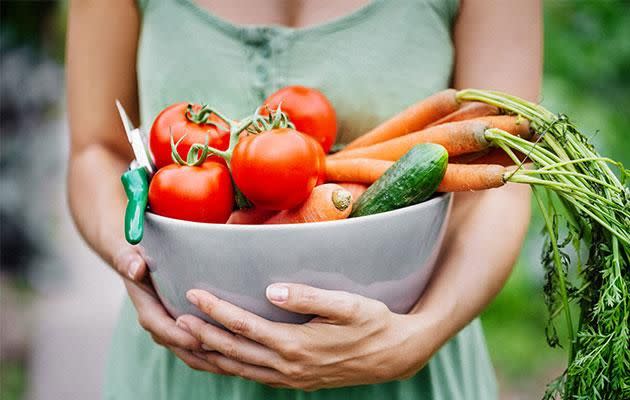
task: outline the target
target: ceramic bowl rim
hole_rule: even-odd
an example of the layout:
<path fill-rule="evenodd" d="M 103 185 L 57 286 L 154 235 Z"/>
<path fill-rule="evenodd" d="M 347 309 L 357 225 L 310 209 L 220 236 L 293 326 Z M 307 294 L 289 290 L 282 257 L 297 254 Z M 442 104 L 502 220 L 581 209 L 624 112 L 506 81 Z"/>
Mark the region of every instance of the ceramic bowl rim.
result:
<path fill-rule="evenodd" d="M 153 213 L 148 210 L 145 213 L 145 217 L 153 222 L 164 225 L 169 225 L 184 228 L 218 231 L 259 231 L 263 232 L 289 230 L 296 230 L 314 229 L 333 226 L 350 226 L 354 224 L 366 223 L 370 221 L 375 222 L 380 220 L 384 220 L 396 215 L 411 213 L 417 210 L 433 207 L 443 201 L 449 201 L 452 196 L 452 193 L 439 193 L 425 202 L 395 210 L 385 212 L 377 214 L 340 220 L 295 224 L 223 224 L 198 222 L 182 220 L 166 217 Z"/>

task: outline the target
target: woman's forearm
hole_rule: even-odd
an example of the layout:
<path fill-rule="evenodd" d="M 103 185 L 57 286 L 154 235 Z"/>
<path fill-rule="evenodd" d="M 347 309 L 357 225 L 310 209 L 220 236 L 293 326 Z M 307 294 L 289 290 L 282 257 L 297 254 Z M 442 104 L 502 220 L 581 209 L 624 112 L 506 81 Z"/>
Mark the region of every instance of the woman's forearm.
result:
<path fill-rule="evenodd" d="M 70 130 L 70 155 L 68 177 L 68 194 L 71 211 L 77 226 L 87 243 L 110 265 L 126 244 L 123 231 L 125 198 L 124 191 L 120 182 L 120 176 L 133 156 L 115 107 L 116 98 L 124 105 L 134 123 L 138 124 L 138 109 L 136 73 L 135 69 L 137 46 L 140 24 L 138 11 L 133 1 L 123 0 L 105 1 L 71 1 L 68 5 L 68 26 L 66 60 L 68 107 Z M 110 29 L 113 23 L 117 29 Z"/>
<path fill-rule="evenodd" d="M 452 215 L 446 235 L 444 248 L 436 270 L 424 294 L 411 312 L 420 318 L 432 320 L 437 328 L 435 332 L 436 349 L 476 317 L 501 289 L 510 273 L 521 248 L 527 229 L 530 213 L 529 188 L 524 185 L 510 184 L 500 189 L 471 193 L 462 193 L 455 196 Z"/>
<path fill-rule="evenodd" d="M 415 325 L 433 324 L 435 334 L 431 339 L 436 350 L 482 311 L 503 286 L 520 251 L 526 232 L 530 215 L 530 200 L 529 189 L 526 185 L 508 184 L 502 188 L 481 192 L 456 194 L 451 218 L 441 259 L 429 285 L 412 312 L 411 318 L 423 319 Z M 453 34 L 455 45 L 455 62 L 453 85 L 457 89 L 473 87 L 505 91 L 533 101 L 539 99 L 542 65 L 542 16 L 540 0 L 530 1 L 507 0 L 499 2 L 491 0 L 462 0 Z M 502 48 L 502 56 L 497 60 L 496 48 Z"/>
<path fill-rule="evenodd" d="M 109 265 L 113 264 L 113 258 L 124 243 L 124 210 L 126 201 L 123 188 L 120 182 L 120 177 L 129 163 L 103 145 L 94 144 L 83 148 L 71 155 L 68 174 L 68 193 L 70 208 L 76 225 L 86 241 Z"/>

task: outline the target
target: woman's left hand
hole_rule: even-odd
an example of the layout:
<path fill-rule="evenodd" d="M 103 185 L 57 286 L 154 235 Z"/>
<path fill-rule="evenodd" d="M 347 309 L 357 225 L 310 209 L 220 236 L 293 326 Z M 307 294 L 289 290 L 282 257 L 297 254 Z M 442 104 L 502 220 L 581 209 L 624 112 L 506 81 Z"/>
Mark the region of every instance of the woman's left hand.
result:
<path fill-rule="evenodd" d="M 418 318 L 421 314 L 405 315 L 393 313 L 381 302 L 345 292 L 324 290 L 297 284 L 274 284 L 267 287 L 267 297 L 274 304 L 284 309 L 303 314 L 315 314 L 316 318 L 303 325 L 272 322 L 242 309 L 201 290 L 190 290 L 187 294 L 188 299 L 211 318 L 226 327 L 230 333 L 191 315 L 178 317 L 177 325 L 197 338 L 208 352 L 194 354 L 226 372 L 276 387 L 285 387 L 306 390 L 377 383 L 411 377 L 426 363 L 437 347 L 430 339 L 431 334 L 422 335 L 422 331 L 431 332 L 428 319 Z"/>

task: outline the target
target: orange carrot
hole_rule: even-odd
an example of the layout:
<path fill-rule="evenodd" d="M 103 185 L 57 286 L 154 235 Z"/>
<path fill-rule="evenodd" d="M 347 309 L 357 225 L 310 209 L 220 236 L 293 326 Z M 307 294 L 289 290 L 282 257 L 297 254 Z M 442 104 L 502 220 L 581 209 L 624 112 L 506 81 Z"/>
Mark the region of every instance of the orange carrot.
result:
<path fill-rule="evenodd" d="M 449 158 L 448 162 L 454 164 L 467 164 L 474 163 L 474 161 L 483 157 L 490 153 L 491 149 L 492 148 L 488 148 L 481 151 L 472 153 L 463 154 L 458 156 L 450 157 Z"/>
<path fill-rule="evenodd" d="M 422 129 L 432 122 L 445 116 L 459 108 L 459 104 L 456 99 L 456 90 L 452 89 L 448 89 L 436 93 L 419 102 L 412 105 L 406 109 L 382 123 L 370 131 L 364 134 L 347 145 L 340 153 L 357 148 L 372 145 Z"/>
<path fill-rule="evenodd" d="M 227 224 L 261 224 L 278 212 L 276 211 L 256 208 L 237 210 L 232 213 L 228 219 Z"/>
<path fill-rule="evenodd" d="M 264 223 L 266 224 L 277 224 L 300 223 L 327 221 L 343 219 L 348 217 L 352 209 L 352 196 L 350 192 L 337 184 L 330 183 L 316 186 L 309 197 L 302 205 L 290 210 L 284 210 L 273 216 Z"/>
<path fill-rule="evenodd" d="M 515 165 L 515 162 L 509 157 L 505 151 L 499 148 L 496 148 L 485 154 L 467 163 L 472 164 L 497 164 L 507 166 Z M 527 161 L 525 155 L 519 152 L 515 151 L 515 155 L 516 155 L 519 161 Z"/>
<path fill-rule="evenodd" d="M 326 169 L 327 181 L 338 182 L 352 182 L 370 184 L 377 180 L 393 163 L 392 161 L 359 158 L 355 159 L 342 159 L 340 160 L 326 159 Z"/>
<path fill-rule="evenodd" d="M 497 107 L 481 102 L 464 102 L 459 109 L 432 123 L 426 126 L 430 127 L 449 122 L 453 122 L 486 116 L 498 115 L 500 111 Z"/>
<path fill-rule="evenodd" d="M 360 183 L 352 182 L 338 182 L 340 183 L 336 183 L 339 185 L 350 192 L 353 198 L 353 203 L 367 190 L 368 186 L 364 184 Z"/>
<path fill-rule="evenodd" d="M 519 116 L 500 115 L 498 116 L 489 116 L 474 118 L 473 121 L 482 121 L 488 124 L 489 128 L 496 128 L 504 130 L 514 135 L 520 136 L 525 139 L 532 139 L 532 134 L 529 128 L 529 121 Z"/>
<path fill-rule="evenodd" d="M 458 192 L 483 190 L 500 187 L 505 184 L 504 178 L 509 169 L 500 165 L 486 164 L 471 165 L 463 164 L 449 164 L 445 174 L 437 190 L 439 192 Z"/>
<path fill-rule="evenodd" d="M 511 169 L 498 165 L 481 165 L 453 164 L 449 163 L 444 177 L 437 190 L 439 192 L 455 192 L 477 190 L 483 190 L 502 186 L 504 175 Z M 346 160 L 331 160 L 327 161 L 327 175 L 330 180 L 334 180 L 334 176 L 343 176 L 345 181 L 352 182 L 358 182 L 366 184 L 370 184 L 377 180 L 393 163 L 392 161 L 365 159 L 348 159 Z"/>
<path fill-rule="evenodd" d="M 530 138 L 529 121 L 512 116 L 491 116 L 468 120 L 447 123 L 409 134 L 380 143 L 369 146 L 336 153 L 327 157 L 331 159 L 358 158 L 367 158 L 396 161 L 414 146 L 421 143 L 436 143 L 445 147 L 451 156 L 480 151 L 488 147 L 489 143 L 484 138 L 484 131 L 489 128 L 499 128 L 516 135 Z"/>
<path fill-rule="evenodd" d="M 499 148 L 489 148 L 482 151 L 474 153 L 470 153 L 450 158 L 448 163 L 457 164 L 496 164 L 506 166 L 515 165 L 515 162 L 509 157 L 505 151 Z M 519 161 L 527 160 L 524 154 L 513 150 Z"/>

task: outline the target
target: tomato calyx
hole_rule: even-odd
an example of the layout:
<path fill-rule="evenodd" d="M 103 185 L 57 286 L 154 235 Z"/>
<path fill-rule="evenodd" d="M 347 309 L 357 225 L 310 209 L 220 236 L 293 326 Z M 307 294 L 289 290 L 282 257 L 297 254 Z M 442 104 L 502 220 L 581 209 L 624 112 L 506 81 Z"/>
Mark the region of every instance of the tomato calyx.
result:
<path fill-rule="evenodd" d="M 265 106 L 266 115 L 261 114 L 262 107 L 257 108 L 252 118 L 252 124 L 247 129 L 248 133 L 256 134 L 275 129 L 288 128 L 295 129 L 295 125 L 290 121 L 288 115 L 282 111 L 280 103 L 274 111 L 269 106 Z"/>

